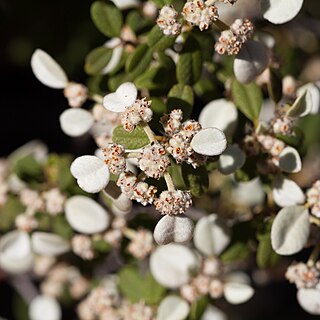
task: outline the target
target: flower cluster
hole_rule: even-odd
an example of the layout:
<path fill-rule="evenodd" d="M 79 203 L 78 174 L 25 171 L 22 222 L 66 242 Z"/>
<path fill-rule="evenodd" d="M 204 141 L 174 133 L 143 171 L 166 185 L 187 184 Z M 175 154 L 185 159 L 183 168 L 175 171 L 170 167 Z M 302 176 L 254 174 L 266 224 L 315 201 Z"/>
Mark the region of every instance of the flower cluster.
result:
<path fill-rule="evenodd" d="M 171 6 L 167 5 L 161 8 L 157 21 L 157 24 L 161 30 L 162 30 L 165 35 L 176 35 L 180 34 L 181 30 L 181 24 L 177 21 L 178 16 L 178 12 Z"/>
<path fill-rule="evenodd" d="M 312 186 L 311 188 L 307 190 L 306 194 L 307 198 L 307 204 L 309 207 L 312 215 L 317 216 L 315 217 L 320 218 L 320 180 L 317 180 Z"/>
<path fill-rule="evenodd" d="M 102 149 L 105 158 L 105 162 L 107 165 L 111 173 L 118 174 L 122 172 L 126 169 L 125 149 L 122 145 L 116 144 L 109 144 L 108 146 Z"/>
<path fill-rule="evenodd" d="M 82 106 L 86 101 L 88 97 L 88 89 L 84 85 L 77 83 L 71 82 L 65 87 L 64 91 L 64 95 L 68 100 L 69 106 L 72 107 L 77 108 Z"/>
<path fill-rule="evenodd" d="M 233 22 L 229 30 L 223 31 L 220 36 L 217 43 L 215 45 L 215 50 L 221 55 L 225 53 L 229 55 L 237 55 L 244 43 L 246 43 L 252 35 L 254 27 L 252 23 L 248 19 L 242 20 L 243 19 L 238 19 Z"/>
<path fill-rule="evenodd" d="M 293 262 L 288 268 L 285 275 L 287 279 L 288 279 L 290 283 L 294 283 L 297 287 L 298 289 L 303 288 L 316 288 L 319 283 L 320 277 L 320 273 L 319 266 L 317 263 L 316 266 L 311 266 L 311 267 L 306 264 L 302 262 L 297 263 Z"/>
<path fill-rule="evenodd" d="M 142 260 L 151 253 L 154 248 L 153 241 L 153 237 L 152 233 L 148 230 L 144 229 L 140 229 L 135 232 L 133 232 L 130 238 L 130 242 L 127 249 L 129 253 L 139 260 Z"/>

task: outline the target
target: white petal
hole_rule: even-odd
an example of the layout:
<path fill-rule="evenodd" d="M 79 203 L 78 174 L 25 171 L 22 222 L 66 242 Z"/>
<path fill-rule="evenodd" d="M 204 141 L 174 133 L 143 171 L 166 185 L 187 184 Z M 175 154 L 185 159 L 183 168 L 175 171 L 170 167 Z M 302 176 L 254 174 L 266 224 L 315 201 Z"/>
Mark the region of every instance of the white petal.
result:
<path fill-rule="evenodd" d="M 227 316 L 221 310 L 216 307 L 212 305 L 209 305 L 205 310 L 205 311 L 200 320 L 227 320 Z"/>
<path fill-rule="evenodd" d="M 157 281 L 164 286 L 168 288 L 178 288 L 184 284 L 188 283 L 191 277 L 190 272 L 198 267 L 199 263 L 194 253 L 188 247 L 178 244 L 174 244 L 172 243 L 167 245 L 157 247 L 155 251 L 151 254 L 150 263 L 150 270 L 152 274 Z"/>
<path fill-rule="evenodd" d="M 303 0 L 261 0 L 261 8 L 263 13 L 263 17 L 272 23 L 276 24 L 280 24 L 285 23 L 293 19 L 299 12 L 303 4 Z"/>
<path fill-rule="evenodd" d="M 220 155 L 219 162 L 219 171 L 223 174 L 227 175 L 232 173 L 243 166 L 246 160 L 245 154 L 238 145 L 231 145 L 226 148 L 226 150 Z"/>
<path fill-rule="evenodd" d="M 301 206 L 290 206 L 284 208 L 280 210 L 275 219 L 272 225 L 271 234 L 271 241 L 273 249 L 280 255 L 289 255 L 294 254 L 298 252 L 303 248 L 307 241 L 309 236 L 310 231 L 309 212 L 305 207 Z"/>
<path fill-rule="evenodd" d="M 95 201 L 88 197 L 84 196 L 73 196 L 66 201 L 65 206 L 65 211 L 66 217 L 71 227 L 76 231 L 86 234 L 92 234 L 101 232 L 105 230 L 109 225 L 110 219 L 107 211 L 99 204 Z"/>
<path fill-rule="evenodd" d="M 311 101 L 312 105 L 310 109 L 310 113 L 313 114 L 318 114 L 320 110 L 320 91 L 319 87 L 316 84 L 310 83 L 307 84 L 301 87 L 297 90 L 297 95 L 300 96 L 304 93 L 305 90 L 308 90 L 311 96 L 311 99 L 307 101 Z"/>
<path fill-rule="evenodd" d="M 250 282 L 250 278 L 245 272 L 241 271 L 234 271 L 232 272 L 227 274 L 224 279 L 226 282 L 230 282 L 237 283 L 245 284 L 249 285 L 251 281 Z"/>
<path fill-rule="evenodd" d="M 2 236 L 0 240 L 0 267 L 7 272 L 16 274 L 25 272 L 31 269 L 33 262 L 33 255 L 31 249 L 30 239 L 28 234 L 26 232 L 16 231 L 11 231 Z"/>
<path fill-rule="evenodd" d="M 62 317 L 61 307 L 60 306 L 56 299 L 46 295 L 40 295 L 31 301 L 29 308 L 29 316 L 30 320 L 60 320 Z"/>
<path fill-rule="evenodd" d="M 265 194 L 261 181 L 257 178 L 255 178 L 250 181 L 238 183 L 235 187 L 232 192 L 232 199 L 235 203 L 249 206 L 253 206 L 258 205 L 263 203 L 265 198 Z"/>
<path fill-rule="evenodd" d="M 130 8 L 137 7 L 139 5 L 139 1 L 137 0 L 110 0 L 121 10 L 125 10 Z"/>
<path fill-rule="evenodd" d="M 194 232 L 194 239 L 193 239 L 195 247 L 201 252 L 207 256 L 218 255 L 227 247 L 230 242 L 231 238 L 230 231 L 229 227 L 226 225 L 225 221 L 215 214 L 210 215 L 202 218 L 197 222 Z"/>
<path fill-rule="evenodd" d="M 311 112 L 313 105 L 312 96 L 308 88 L 305 90 L 299 92 L 303 92 L 297 98 L 291 108 L 290 107 L 286 114 L 289 117 L 294 118 L 303 117 L 307 115 Z"/>
<path fill-rule="evenodd" d="M 234 65 L 233 67 L 235 75 L 238 81 L 245 84 L 252 82 L 259 75 L 265 70 L 268 65 L 269 60 L 266 48 L 262 43 L 255 41 L 249 41 L 244 44 L 239 53 L 236 57 L 234 61 Z"/>
<path fill-rule="evenodd" d="M 290 173 L 296 173 L 300 171 L 301 171 L 302 165 L 300 156 L 298 152 L 295 148 L 291 147 L 287 147 L 280 153 L 279 158 L 279 167 L 282 171 Z"/>
<path fill-rule="evenodd" d="M 105 188 L 109 181 L 110 175 L 109 170 L 104 161 L 94 156 L 85 155 L 80 157 L 76 158 L 71 165 L 70 169 L 72 174 L 77 180 L 78 185 L 85 191 L 91 193 L 95 193 L 100 191 Z"/>
<path fill-rule="evenodd" d="M 113 50 L 111 58 L 106 67 L 101 70 L 101 74 L 107 74 L 113 71 L 118 65 L 121 59 L 123 52 L 124 49 L 122 45 L 118 45 L 111 49 L 113 49 Z M 121 40 L 118 38 L 114 38 L 110 40 L 110 42 L 114 39 L 116 39 L 120 41 L 121 44 Z M 107 46 L 109 45 L 105 44 L 106 47 L 109 47 Z"/>
<path fill-rule="evenodd" d="M 297 298 L 300 305 L 305 311 L 311 314 L 316 315 L 320 315 L 320 290 L 313 288 L 302 288 L 297 291 Z"/>
<path fill-rule="evenodd" d="M 54 256 L 63 254 L 69 251 L 70 250 L 70 246 L 68 242 L 64 239 L 58 235 L 50 233 L 42 232 L 34 232 L 31 237 L 31 240 L 33 251 L 38 254 L 48 256 Z"/>
<path fill-rule="evenodd" d="M 158 308 L 157 315 L 157 320 L 182 320 L 186 318 L 189 313 L 190 309 L 189 305 L 186 301 L 179 297 L 178 296 L 170 295 L 163 299 L 160 304 Z"/>
<path fill-rule="evenodd" d="M 217 99 L 219 100 L 214 100 L 208 103 L 202 110 L 199 116 L 199 123 L 201 124 L 202 128 L 215 127 L 225 132 L 225 134 L 231 136 L 236 128 L 238 115 L 237 109 L 233 102 L 229 101 L 225 99 Z"/>
<path fill-rule="evenodd" d="M 305 197 L 303 192 L 299 186 L 293 181 L 284 177 L 285 176 L 279 175 L 274 180 L 272 190 L 274 200 L 278 206 L 283 207 L 290 206 L 298 204 L 303 204 L 305 200 Z"/>
<path fill-rule="evenodd" d="M 175 216 L 166 215 L 160 219 L 156 226 L 154 230 L 154 239 L 158 244 L 163 245 L 173 242 L 183 243 L 188 241 L 192 238 L 194 226 L 192 220 L 187 217 L 183 215 Z"/>
<path fill-rule="evenodd" d="M 136 86 L 132 83 L 131 82 L 128 82 L 121 84 L 118 88 L 115 93 L 112 93 L 105 96 L 103 100 L 103 104 L 105 108 L 111 111 L 116 112 L 123 112 L 127 106 L 131 106 L 135 101 L 137 97 L 137 90 Z"/>
<path fill-rule="evenodd" d="M 32 70 L 35 75 L 40 82 L 49 87 L 57 89 L 62 89 L 66 87 L 68 83 L 68 79 L 64 71 L 58 63 L 49 55 L 41 49 L 37 49 L 33 54 L 31 58 L 31 64 Z"/>
<path fill-rule="evenodd" d="M 220 129 L 211 127 L 203 129 L 196 134 L 193 138 L 191 142 L 191 146 L 194 151 L 200 154 L 210 156 L 214 156 L 219 155 L 226 149 L 227 143 L 226 137 L 224 133 Z"/>
<path fill-rule="evenodd" d="M 248 301 L 252 297 L 254 293 L 254 289 L 250 286 L 246 284 L 234 282 L 229 282 L 225 284 L 224 290 L 224 294 L 225 298 L 229 303 L 234 304 L 240 304 Z"/>
<path fill-rule="evenodd" d="M 266 124 L 270 122 L 275 116 L 275 106 L 271 99 L 267 99 L 263 101 L 263 102 L 259 116 L 260 123 L 263 122 Z"/>
<path fill-rule="evenodd" d="M 77 137 L 82 135 L 89 131 L 92 126 L 94 122 L 94 121 L 93 117 L 91 113 L 83 109 L 77 108 L 72 108 L 65 110 L 60 116 L 60 125 L 63 132 L 68 135 L 72 137 Z"/>

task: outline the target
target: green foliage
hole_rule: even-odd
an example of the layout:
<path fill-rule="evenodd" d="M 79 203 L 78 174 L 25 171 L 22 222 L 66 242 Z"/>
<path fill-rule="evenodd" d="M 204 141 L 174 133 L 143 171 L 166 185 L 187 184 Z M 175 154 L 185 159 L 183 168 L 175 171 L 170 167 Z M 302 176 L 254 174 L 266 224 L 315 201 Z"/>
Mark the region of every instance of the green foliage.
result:
<path fill-rule="evenodd" d="M 152 0 L 152 2 L 153 2 L 160 8 L 161 8 L 166 5 L 169 5 L 173 3 L 173 0 Z"/>
<path fill-rule="evenodd" d="M 281 100 L 282 96 L 282 78 L 278 71 L 272 68 L 269 69 L 270 73 L 270 80 L 268 83 L 268 92 L 271 99 L 276 103 L 277 103 Z"/>
<path fill-rule="evenodd" d="M 119 37 L 123 23 L 122 15 L 119 9 L 113 5 L 105 3 L 100 1 L 95 1 L 91 6 L 91 17 L 94 23 L 98 30 L 108 37 L 112 38 L 113 37 Z"/>
<path fill-rule="evenodd" d="M 98 252 L 104 254 L 105 254 L 111 251 L 112 250 L 112 246 L 104 240 L 100 239 L 101 240 L 93 240 L 93 249 Z"/>
<path fill-rule="evenodd" d="M 202 297 L 198 299 L 191 304 L 190 311 L 189 315 L 187 319 L 190 320 L 196 320 L 201 319 L 201 317 L 205 311 L 206 308 L 209 302 L 207 296 L 202 296 Z"/>
<path fill-rule="evenodd" d="M 126 266 L 121 269 L 119 273 L 119 288 L 122 294 L 129 300 L 134 303 L 140 301 L 144 301 L 148 304 L 157 304 L 161 301 L 166 289 L 156 282 L 149 271 L 144 277 L 134 266 Z"/>
<path fill-rule="evenodd" d="M 72 229 L 66 219 L 63 215 L 59 215 L 55 217 L 51 220 L 52 230 L 54 233 L 59 235 L 67 240 L 71 240 L 71 239 L 74 234 L 73 230 Z"/>
<path fill-rule="evenodd" d="M 95 75 L 100 74 L 101 71 L 106 67 L 110 60 L 112 55 L 112 49 L 104 47 L 99 47 L 94 49 L 86 56 L 84 69 L 87 74 L 91 75 Z"/>
<path fill-rule="evenodd" d="M 259 116 L 263 100 L 262 92 L 259 86 L 255 83 L 251 83 L 246 85 L 242 84 L 235 79 L 232 82 L 232 93 L 234 100 L 234 102 L 241 112 L 249 119 L 253 121 L 257 121 Z"/>
<path fill-rule="evenodd" d="M 182 166 L 182 175 L 186 188 L 191 192 L 193 196 L 198 197 L 199 197 L 204 193 L 208 191 L 209 183 L 209 179 L 208 174 L 205 168 L 203 167 L 194 168 L 191 166 L 184 163 Z"/>
<path fill-rule="evenodd" d="M 183 84 L 175 84 L 171 89 L 168 94 L 168 106 L 169 110 L 167 111 L 171 111 L 174 109 L 181 109 L 183 112 L 185 120 L 186 119 L 191 115 L 193 107 L 194 101 L 194 94 L 192 89 L 189 85 Z"/>
<path fill-rule="evenodd" d="M 122 126 L 119 126 L 114 129 L 113 134 L 113 142 L 123 145 L 126 149 L 137 149 L 142 147 L 148 144 L 149 140 L 146 134 L 143 129 L 139 126 L 136 127 L 133 131 L 134 132 L 128 132 L 124 130 Z"/>
<path fill-rule="evenodd" d="M 23 213 L 25 208 L 24 207 L 16 196 L 10 196 L 9 197 L 5 203 L 1 208 L 0 206 L 0 230 L 2 231 L 6 231 L 13 227 L 15 219 L 18 214 Z"/>
<path fill-rule="evenodd" d="M 12 171 L 21 179 L 26 181 L 35 180 L 39 181 L 41 177 L 42 173 L 42 169 L 41 164 L 31 155 L 29 155 L 19 159 L 14 163 Z"/>
<path fill-rule="evenodd" d="M 134 33 L 138 33 L 151 24 L 152 25 L 151 21 L 142 16 L 140 12 L 136 11 L 130 11 L 127 16 L 126 19 L 126 23 L 131 29 Z"/>
<path fill-rule="evenodd" d="M 163 33 L 157 25 L 155 25 L 151 30 L 149 33 L 147 43 L 150 48 L 154 51 L 162 51 L 172 46 L 176 40 L 176 36 L 167 36 L 163 34 Z"/>

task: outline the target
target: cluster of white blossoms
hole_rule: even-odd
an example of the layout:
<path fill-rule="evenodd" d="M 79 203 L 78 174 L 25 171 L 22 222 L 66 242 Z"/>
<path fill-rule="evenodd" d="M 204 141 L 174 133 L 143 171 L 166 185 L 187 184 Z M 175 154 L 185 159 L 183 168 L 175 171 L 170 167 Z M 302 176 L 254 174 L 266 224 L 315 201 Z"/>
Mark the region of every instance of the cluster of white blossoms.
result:
<path fill-rule="evenodd" d="M 311 188 L 307 190 L 306 194 L 307 200 L 307 204 L 312 215 L 317 216 L 315 217 L 320 218 L 320 180 L 317 180 L 312 186 Z"/>
<path fill-rule="evenodd" d="M 125 149 L 122 145 L 116 144 L 109 144 L 109 145 L 102 149 L 104 157 L 105 157 L 105 162 L 107 165 L 111 173 L 115 174 L 119 174 L 125 170 L 126 168 Z"/>
<path fill-rule="evenodd" d="M 320 274 L 319 267 L 320 267 L 319 263 L 316 263 L 315 266 L 309 266 L 305 263 L 301 262 L 297 263 L 298 262 L 293 262 L 288 268 L 286 272 L 285 276 L 289 281 L 290 283 L 294 283 L 298 289 L 305 288 L 312 288 L 319 287 Z"/>
<path fill-rule="evenodd" d="M 169 36 L 170 35 L 179 35 L 181 31 L 182 26 L 181 25 L 178 21 L 178 13 L 174 8 L 173 6 L 165 5 L 160 11 L 159 15 L 157 19 L 157 24 L 164 34 Z"/>
<path fill-rule="evenodd" d="M 78 234 L 72 237 L 71 244 L 73 252 L 80 257 L 85 260 L 92 260 L 95 256 L 93 245 L 91 237 L 85 235 L 79 234 Z"/>
<path fill-rule="evenodd" d="M 247 19 L 244 20 L 240 19 L 236 19 L 230 27 L 230 29 L 222 31 L 220 36 L 218 40 L 215 45 L 215 49 L 217 53 L 221 54 L 221 55 L 226 53 L 229 55 L 237 55 L 242 47 L 244 43 L 246 43 L 251 37 L 253 33 L 254 26 L 253 26 L 252 22 Z"/>
<path fill-rule="evenodd" d="M 70 82 L 64 89 L 64 96 L 67 98 L 69 106 L 74 108 L 78 108 L 82 106 L 86 101 L 88 97 L 88 91 L 87 87 L 82 84 L 78 83 Z"/>
<path fill-rule="evenodd" d="M 131 240 L 127 248 L 129 253 L 139 260 L 142 260 L 151 253 L 154 248 L 152 231 L 151 233 L 149 230 L 140 228 L 136 231 L 132 231 L 130 236 L 130 240 Z"/>

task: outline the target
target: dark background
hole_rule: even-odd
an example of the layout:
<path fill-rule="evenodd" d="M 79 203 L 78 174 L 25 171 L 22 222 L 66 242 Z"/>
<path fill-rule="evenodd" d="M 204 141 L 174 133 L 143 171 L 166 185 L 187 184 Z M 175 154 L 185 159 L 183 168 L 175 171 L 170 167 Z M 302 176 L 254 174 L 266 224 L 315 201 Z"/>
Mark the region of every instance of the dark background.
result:
<path fill-rule="evenodd" d="M 85 77 L 82 68 L 85 55 L 89 50 L 102 43 L 106 39 L 95 30 L 90 18 L 89 9 L 92 1 L 86 0 L 34 0 L 30 1 L 18 0 L 0 0 L 0 132 L 0 156 L 6 155 L 25 143 L 33 139 L 40 139 L 46 143 L 52 152 L 71 152 L 75 154 L 82 154 L 84 150 L 88 148 L 88 141 L 76 140 L 65 136 L 59 128 L 59 115 L 67 106 L 67 102 L 60 91 L 48 88 L 40 83 L 33 75 L 29 63 L 31 55 L 36 48 L 41 48 L 54 57 L 63 67 L 71 79 L 79 82 L 84 81 Z M 255 296 L 246 304 L 239 306 L 230 306 L 222 301 L 219 305 L 231 315 L 230 319 L 256 320 L 279 319 L 304 320 L 320 318 L 308 315 L 299 306 L 296 300 L 296 289 L 286 281 L 282 280 L 263 287 L 258 287 Z M 0 281 L 0 315 L 10 320 L 15 319 L 12 313 L 13 291 L 6 283 Z"/>

